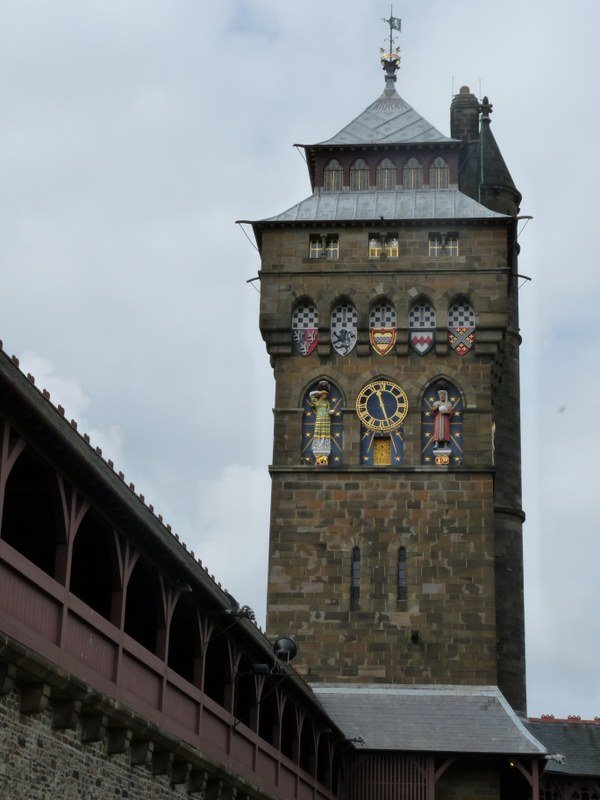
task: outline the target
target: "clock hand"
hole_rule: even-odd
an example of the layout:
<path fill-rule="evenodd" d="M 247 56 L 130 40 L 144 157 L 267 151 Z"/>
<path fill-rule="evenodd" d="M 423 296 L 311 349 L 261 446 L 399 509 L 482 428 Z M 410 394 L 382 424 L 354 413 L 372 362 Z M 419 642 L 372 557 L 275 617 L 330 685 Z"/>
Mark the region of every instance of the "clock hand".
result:
<path fill-rule="evenodd" d="M 381 395 L 381 390 L 377 390 L 376 394 L 377 394 L 379 402 L 380 405 L 385 419 L 388 423 L 389 425 L 389 420 Z"/>

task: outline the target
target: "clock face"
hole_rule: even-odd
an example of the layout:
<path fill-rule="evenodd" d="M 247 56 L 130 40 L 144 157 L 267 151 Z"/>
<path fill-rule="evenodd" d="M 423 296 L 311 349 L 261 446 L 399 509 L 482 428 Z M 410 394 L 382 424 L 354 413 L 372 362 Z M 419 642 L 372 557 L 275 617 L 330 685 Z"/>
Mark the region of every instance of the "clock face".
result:
<path fill-rule="evenodd" d="M 359 418 L 364 426 L 371 431 L 390 431 L 399 427 L 405 418 L 408 410 L 408 402 L 407 395 L 399 385 L 390 381 L 381 379 L 373 381 L 366 385 L 358 395 L 356 403 L 356 410 Z"/>

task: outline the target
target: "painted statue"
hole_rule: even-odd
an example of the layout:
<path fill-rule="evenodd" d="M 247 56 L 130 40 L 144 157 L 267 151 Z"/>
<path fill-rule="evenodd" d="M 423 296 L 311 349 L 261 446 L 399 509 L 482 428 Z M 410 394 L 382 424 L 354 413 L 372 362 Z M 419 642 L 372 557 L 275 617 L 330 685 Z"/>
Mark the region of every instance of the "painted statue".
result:
<path fill-rule="evenodd" d="M 334 412 L 329 399 L 330 391 L 330 384 L 326 381 L 320 381 L 317 390 L 309 392 L 309 403 L 315 412 L 315 421 L 311 448 L 317 465 L 327 465 L 329 462 L 329 456 L 331 452 L 331 418 Z"/>
<path fill-rule="evenodd" d="M 442 389 L 437 391 L 438 399 L 432 403 L 432 407 L 434 410 L 434 423 L 433 438 L 436 447 L 443 447 L 449 444 L 451 437 L 451 421 L 453 414 L 453 406 L 448 397 L 448 392 Z"/>

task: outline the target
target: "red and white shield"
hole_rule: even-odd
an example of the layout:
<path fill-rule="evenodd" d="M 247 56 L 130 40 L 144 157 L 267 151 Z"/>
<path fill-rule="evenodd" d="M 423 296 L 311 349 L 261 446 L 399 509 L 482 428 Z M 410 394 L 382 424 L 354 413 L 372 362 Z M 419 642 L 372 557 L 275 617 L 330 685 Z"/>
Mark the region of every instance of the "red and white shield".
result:
<path fill-rule="evenodd" d="M 435 341 L 435 329 L 417 329 L 410 332 L 409 341 L 412 348 L 420 355 L 424 355 L 431 350 Z"/>
<path fill-rule="evenodd" d="M 382 356 L 387 355 L 393 348 L 396 342 L 396 337 L 397 333 L 396 328 L 370 328 L 370 343 L 375 352 Z"/>
<path fill-rule="evenodd" d="M 471 349 L 475 342 L 475 327 L 473 326 L 467 327 L 462 326 L 458 327 L 453 327 L 448 329 L 448 341 L 451 349 L 460 356 L 464 355 Z"/>
<path fill-rule="evenodd" d="M 308 356 L 314 351 L 318 344 L 318 328 L 310 328 L 292 329 L 292 340 L 293 346 L 297 353 L 303 356 Z"/>

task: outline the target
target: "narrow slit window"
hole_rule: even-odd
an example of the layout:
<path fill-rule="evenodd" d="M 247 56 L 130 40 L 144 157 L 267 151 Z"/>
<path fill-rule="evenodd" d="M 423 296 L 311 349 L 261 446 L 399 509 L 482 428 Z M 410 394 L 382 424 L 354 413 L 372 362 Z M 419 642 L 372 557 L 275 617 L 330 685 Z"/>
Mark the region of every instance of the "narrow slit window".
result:
<path fill-rule="evenodd" d="M 405 602 L 407 598 L 407 566 L 406 547 L 400 547 L 398 551 L 398 560 L 397 579 L 398 583 L 397 588 L 397 598 L 399 603 Z"/>
<path fill-rule="evenodd" d="M 359 547 L 354 547 L 352 551 L 351 579 L 350 594 L 351 608 L 358 608 L 360 600 L 360 588 L 361 566 L 361 553 Z"/>

